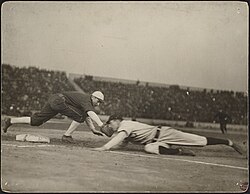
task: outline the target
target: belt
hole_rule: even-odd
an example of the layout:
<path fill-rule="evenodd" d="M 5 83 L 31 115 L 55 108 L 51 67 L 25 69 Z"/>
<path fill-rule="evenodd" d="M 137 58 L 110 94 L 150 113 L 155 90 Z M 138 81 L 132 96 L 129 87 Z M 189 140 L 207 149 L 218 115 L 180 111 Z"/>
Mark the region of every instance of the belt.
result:
<path fill-rule="evenodd" d="M 156 142 L 158 140 L 160 133 L 160 128 L 162 127 L 157 127 L 157 130 L 155 135 L 151 142 L 152 143 Z"/>

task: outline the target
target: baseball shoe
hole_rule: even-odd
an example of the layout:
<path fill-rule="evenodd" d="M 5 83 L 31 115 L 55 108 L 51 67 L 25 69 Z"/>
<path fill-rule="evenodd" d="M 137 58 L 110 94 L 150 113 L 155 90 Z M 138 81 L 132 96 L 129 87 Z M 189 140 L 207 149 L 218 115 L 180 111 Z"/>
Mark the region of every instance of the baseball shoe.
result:
<path fill-rule="evenodd" d="M 4 126 L 3 124 L 3 129 L 4 133 L 6 133 L 8 128 L 12 125 L 11 123 L 11 119 L 9 118 L 5 118 L 3 122 Z"/>
<path fill-rule="evenodd" d="M 62 137 L 62 141 L 66 143 L 74 143 L 74 141 L 72 137 L 73 136 L 69 136 L 63 135 Z"/>
<path fill-rule="evenodd" d="M 237 152 L 242 155 L 243 155 L 244 151 L 243 150 L 238 144 L 234 143 L 233 144 L 231 147 Z"/>
<path fill-rule="evenodd" d="M 184 149 L 183 148 L 179 148 L 179 154 L 178 155 L 192 156 L 195 156 L 195 153 L 193 151 Z"/>

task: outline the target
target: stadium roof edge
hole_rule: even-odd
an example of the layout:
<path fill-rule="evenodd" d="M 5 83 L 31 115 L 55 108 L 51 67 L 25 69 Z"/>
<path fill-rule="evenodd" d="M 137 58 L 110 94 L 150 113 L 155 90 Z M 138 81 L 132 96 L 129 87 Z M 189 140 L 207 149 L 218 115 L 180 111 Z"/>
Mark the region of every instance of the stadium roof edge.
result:
<path fill-rule="evenodd" d="M 240 92 L 245 93 L 242 91 L 224 90 L 209 88 L 202 88 L 189 86 L 185 86 L 176 84 L 168 84 L 152 82 L 148 82 L 139 80 L 134 80 L 122 79 L 108 77 L 96 76 L 85 74 L 83 74 L 69 73 L 69 76 L 74 79 L 75 78 L 83 77 L 88 76 L 92 76 L 93 78 L 93 80 L 99 81 L 114 82 L 118 82 L 130 84 L 135 84 L 139 81 L 139 85 L 145 85 L 147 82 L 149 86 L 164 87 L 169 88 L 167 87 L 174 86 L 178 86 L 182 89 L 187 89 L 195 91 L 202 91 L 205 89 L 208 91 L 212 91 L 212 90 L 216 92 L 217 91 L 227 91 L 232 92 L 230 91 L 236 92 Z"/>

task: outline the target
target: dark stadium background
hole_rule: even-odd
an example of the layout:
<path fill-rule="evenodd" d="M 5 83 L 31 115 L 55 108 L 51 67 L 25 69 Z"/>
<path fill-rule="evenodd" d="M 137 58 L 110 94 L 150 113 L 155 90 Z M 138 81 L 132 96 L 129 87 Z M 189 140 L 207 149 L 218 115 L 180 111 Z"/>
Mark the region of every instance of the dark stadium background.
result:
<path fill-rule="evenodd" d="M 200 89 L 189 87 L 185 87 L 177 85 L 160 85 L 140 82 L 139 80 L 130 83 L 126 83 L 122 81 L 108 81 L 108 78 L 104 81 L 96 80 L 94 76 L 81 74 L 83 75 L 74 79 L 74 83 L 82 89 L 85 93 L 90 93 L 96 90 L 101 90 L 105 96 L 105 101 L 102 105 L 98 113 L 102 115 L 108 115 L 119 112 L 125 117 L 130 117 L 133 119 L 139 118 L 160 119 L 167 120 L 186 121 L 191 127 L 193 122 L 214 122 L 214 116 L 221 108 L 232 117 L 232 124 L 246 125 L 247 121 L 247 97 L 243 92 L 239 92 L 201 88 Z M 55 71 L 34 67 L 18 67 L 7 64 L 2 64 L 2 114 L 13 116 L 29 116 L 34 112 L 40 110 L 45 103 L 50 94 L 57 93 L 64 91 L 70 91 L 77 90 L 69 80 L 65 72 L 61 71 Z M 60 118 L 59 114 L 57 117 Z"/>

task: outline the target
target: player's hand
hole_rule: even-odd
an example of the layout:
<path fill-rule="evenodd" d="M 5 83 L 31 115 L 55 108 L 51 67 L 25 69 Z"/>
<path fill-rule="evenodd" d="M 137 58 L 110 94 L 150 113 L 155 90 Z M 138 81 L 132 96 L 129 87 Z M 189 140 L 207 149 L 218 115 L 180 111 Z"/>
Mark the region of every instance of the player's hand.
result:
<path fill-rule="evenodd" d="M 101 132 L 97 130 L 94 129 L 92 130 L 93 134 L 100 136 L 104 136 L 105 135 Z"/>
<path fill-rule="evenodd" d="M 94 151 L 104 151 L 108 150 L 104 147 L 101 147 L 97 148 L 93 148 Z"/>
<path fill-rule="evenodd" d="M 100 131 L 106 135 L 106 136 L 111 137 L 113 135 L 114 131 L 111 127 L 110 128 L 108 124 L 104 124 L 100 127 Z"/>

